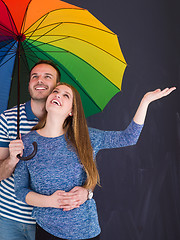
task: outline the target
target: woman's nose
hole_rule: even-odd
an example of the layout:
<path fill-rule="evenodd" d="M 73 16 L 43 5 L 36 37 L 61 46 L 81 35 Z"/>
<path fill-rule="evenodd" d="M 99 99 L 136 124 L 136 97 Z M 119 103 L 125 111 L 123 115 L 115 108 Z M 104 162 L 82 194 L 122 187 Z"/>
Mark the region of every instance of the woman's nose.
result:
<path fill-rule="evenodd" d="M 54 95 L 58 98 L 60 98 L 62 97 L 58 94 Z"/>

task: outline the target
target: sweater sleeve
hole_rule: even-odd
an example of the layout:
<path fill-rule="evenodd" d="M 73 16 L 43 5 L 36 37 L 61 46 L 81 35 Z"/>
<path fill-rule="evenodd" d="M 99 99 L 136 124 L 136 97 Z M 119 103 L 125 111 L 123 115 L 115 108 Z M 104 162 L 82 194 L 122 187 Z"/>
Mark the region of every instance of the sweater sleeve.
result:
<path fill-rule="evenodd" d="M 15 188 L 15 194 L 18 200 L 19 200 L 26 203 L 25 199 L 27 194 L 31 191 L 33 191 L 29 188 L 30 182 L 30 178 L 28 169 L 25 161 L 21 161 L 21 159 L 16 166 L 14 174 Z"/>
<path fill-rule="evenodd" d="M 131 122 L 127 128 L 123 131 L 104 131 L 96 129 L 91 129 L 90 133 L 91 143 L 92 141 L 92 146 L 94 150 L 94 152 L 96 155 L 98 151 L 102 149 L 117 148 L 124 147 L 136 144 L 138 140 L 143 127 L 143 125 L 136 124 L 134 121 L 131 121 Z"/>

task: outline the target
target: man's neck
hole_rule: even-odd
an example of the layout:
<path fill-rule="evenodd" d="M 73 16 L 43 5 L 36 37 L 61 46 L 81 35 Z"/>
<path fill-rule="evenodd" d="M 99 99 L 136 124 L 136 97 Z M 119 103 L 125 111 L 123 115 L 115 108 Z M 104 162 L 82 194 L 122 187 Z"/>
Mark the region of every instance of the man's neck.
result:
<path fill-rule="evenodd" d="M 40 119 L 42 118 L 45 112 L 45 101 L 40 101 L 31 99 L 31 107 L 32 111 L 37 118 Z"/>

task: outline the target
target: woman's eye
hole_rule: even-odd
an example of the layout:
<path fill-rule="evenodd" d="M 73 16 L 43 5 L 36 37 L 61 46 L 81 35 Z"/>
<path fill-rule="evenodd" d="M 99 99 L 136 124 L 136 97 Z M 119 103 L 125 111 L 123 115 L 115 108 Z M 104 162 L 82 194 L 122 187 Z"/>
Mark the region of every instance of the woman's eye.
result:
<path fill-rule="evenodd" d="M 68 94 L 64 94 L 65 97 L 69 98 L 69 95 Z"/>

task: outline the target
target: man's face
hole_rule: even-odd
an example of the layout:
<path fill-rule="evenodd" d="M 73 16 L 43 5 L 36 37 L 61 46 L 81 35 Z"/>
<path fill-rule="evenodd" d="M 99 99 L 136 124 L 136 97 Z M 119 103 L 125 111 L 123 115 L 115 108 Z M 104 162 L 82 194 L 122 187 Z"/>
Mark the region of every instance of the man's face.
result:
<path fill-rule="evenodd" d="M 54 69 L 51 65 L 47 64 L 39 64 L 33 68 L 30 74 L 29 88 L 29 92 L 32 99 L 38 101 L 45 101 L 56 85 L 57 73 L 56 69 Z"/>

